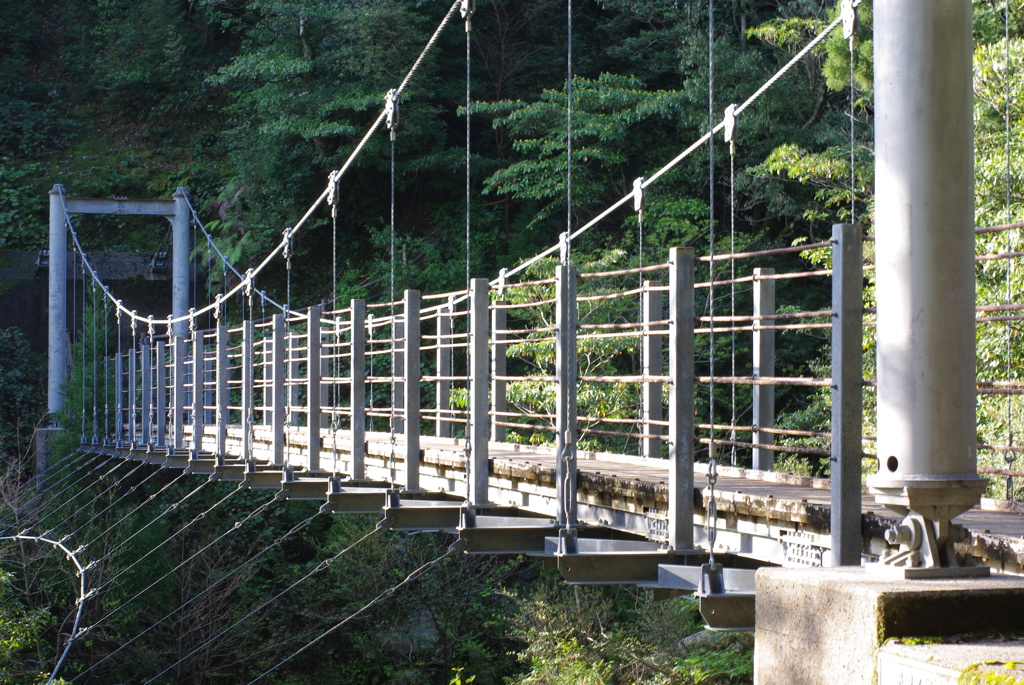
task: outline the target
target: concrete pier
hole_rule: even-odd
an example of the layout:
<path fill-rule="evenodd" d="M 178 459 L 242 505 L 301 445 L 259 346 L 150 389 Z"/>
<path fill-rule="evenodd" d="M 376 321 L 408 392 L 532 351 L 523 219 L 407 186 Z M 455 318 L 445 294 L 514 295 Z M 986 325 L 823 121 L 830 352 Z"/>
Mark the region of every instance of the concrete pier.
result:
<path fill-rule="evenodd" d="M 1000 575 L 979 579 L 890 580 L 867 573 L 861 568 L 811 569 L 764 568 L 757 572 L 756 588 L 755 681 L 756 685 L 800 685 L 804 684 L 859 685 L 879 682 L 879 657 L 884 644 L 894 638 L 937 638 L 979 631 L 1024 632 L 1024 578 Z"/>

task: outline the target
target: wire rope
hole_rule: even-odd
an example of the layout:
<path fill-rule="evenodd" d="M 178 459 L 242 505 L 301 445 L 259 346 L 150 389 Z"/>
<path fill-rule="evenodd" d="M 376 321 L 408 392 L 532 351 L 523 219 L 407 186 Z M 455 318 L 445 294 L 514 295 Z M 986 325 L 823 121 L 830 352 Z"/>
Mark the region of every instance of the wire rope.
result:
<path fill-rule="evenodd" d="M 116 434 L 114 442 L 115 446 L 121 447 L 123 439 L 123 422 L 124 416 L 122 404 L 124 400 L 124 395 L 121 388 L 124 381 L 124 357 L 122 349 L 122 326 L 121 321 L 122 315 L 122 311 L 120 307 L 115 307 L 117 350 L 117 362 L 115 365 L 115 371 L 118 377 L 115 386 L 116 397 L 115 402 L 115 430 Z"/>
<path fill-rule="evenodd" d="M 95 481 L 78 492 L 74 494 L 55 509 L 42 516 L 39 521 L 40 525 L 57 514 L 63 511 L 84 493 L 89 492 L 90 488 L 98 482 L 105 479 L 127 462 L 118 460 L 108 471 L 97 477 Z M 87 477 L 103 466 L 108 462 L 100 462 L 86 475 Z M 52 533 L 52 528 L 45 533 Z M 65 522 L 70 516 L 64 518 Z"/>
<path fill-rule="evenodd" d="M 1012 180 L 1011 151 L 1011 71 L 1012 67 L 1010 48 L 1010 1 L 1006 0 L 1004 7 L 1004 45 L 1006 66 L 1004 111 L 1005 115 L 1005 214 L 1007 223 L 1011 223 L 1011 186 Z M 1007 445 L 1012 448 L 1015 444 L 1014 425 L 1013 397 L 1009 395 L 1006 399 Z M 1005 373 L 1008 380 L 1012 377 L 1013 326 L 1008 323 L 1006 327 L 1006 368 Z M 1010 304 L 1012 298 L 1013 284 L 1014 260 L 1008 260 L 1006 276 L 1006 303 Z M 1006 475 L 1006 499 L 1014 500 L 1014 483 L 1012 475 Z M 1004 460 L 1011 470 L 1016 456 L 1012 449 L 1004 452 Z M 1007 250 L 1011 253 L 1015 251 L 1015 230 L 1007 233 L 1008 243 Z"/>
<path fill-rule="evenodd" d="M 10 502 L 5 500 L 5 504 L 9 506 L 3 510 L 4 514 L 11 512 L 15 518 L 13 522 L 5 524 L 4 533 L 18 526 L 19 522 L 36 515 L 44 508 L 45 504 L 35 505 L 48 496 L 49 491 L 72 478 L 78 470 L 92 459 L 99 459 L 99 454 L 85 450 L 79 450 L 65 458 L 71 462 L 60 470 L 52 469 L 45 472 L 41 479 L 37 476 L 36 492 L 23 502 L 17 503 Z M 72 482 L 65 485 L 57 494 L 52 496 L 50 500 L 58 499 L 61 495 L 76 483 Z M 46 481 L 53 478 L 57 480 L 47 483 Z M 28 511 L 22 511 L 27 507 Z"/>
<path fill-rule="evenodd" d="M 465 88 L 466 113 L 465 118 L 465 246 L 466 292 L 468 298 L 471 287 L 471 169 L 471 54 L 472 17 L 475 11 L 475 0 L 463 0 L 461 13 L 465 21 L 466 42 L 465 47 L 465 63 L 466 67 Z M 473 444 L 472 440 L 473 428 L 471 412 L 467 412 L 464 443 L 463 450 L 467 474 L 467 488 L 466 501 L 470 502 L 473 464 L 472 460 Z M 472 382 L 467 371 L 466 390 L 466 398 L 472 397 Z M 470 333 L 474 322 L 467 316 L 467 332 Z M 467 347 L 467 370 L 470 363 L 470 353 Z M 438 344 L 444 344 L 439 338 Z"/>
<path fill-rule="evenodd" d="M 79 450 L 64 459 L 70 461 L 66 470 L 59 471 L 51 470 L 43 478 L 42 485 L 37 487 L 36 492 L 22 504 L 22 507 L 44 500 L 51 501 L 59 501 L 61 496 L 78 483 L 74 481 L 66 483 L 56 494 L 50 494 L 51 490 L 72 478 L 82 467 L 101 456 L 94 452 L 87 450 Z M 24 516 L 33 516 L 39 513 L 46 507 L 48 503 L 41 503 L 29 509 Z M 100 462 L 85 475 L 87 476 L 104 463 Z M 47 478 L 53 478 L 60 474 L 56 481 L 48 483 L 45 482 Z"/>
<path fill-rule="evenodd" d="M 850 223 L 856 223 L 856 189 L 855 144 L 855 62 L 856 52 L 854 48 L 854 34 L 849 37 L 850 83 L 850 107 L 849 111 L 850 129 L 849 137 L 850 151 Z"/>
<path fill-rule="evenodd" d="M 236 531 L 247 522 L 273 504 L 276 500 L 271 498 L 245 516 L 241 521 L 234 522 L 232 526 L 214 539 L 189 556 L 173 568 L 168 571 L 145 588 L 123 602 L 106 614 L 105 618 L 109 618 L 129 604 L 146 593 L 165 579 L 180 569 L 186 564 L 231 533 Z M 122 571 L 101 587 L 107 587 L 124 573 Z M 222 502 L 235 493 L 243 489 L 239 487 L 232 491 Z M 158 544 L 154 550 L 162 546 Z M 220 502 L 214 506 L 219 506 Z"/>
<path fill-rule="evenodd" d="M 736 313 L 736 210 L 735 185 L 735 126 L 733 126 L 732 133 L 729 140 L 729 161 L 730 165 L 729 186 L 730 237 L 730 318 L 735 321 Z M 730 431 L 730 442 L 734 444 L 730 447 L 731 465 L 736 466 L 738 462 L 738 449 L 736 445 L 737 437 L 735 426 L 737 425 L 737 407 L 736 384 L 730 384 L 731 423 L 733 427 Z M 730 334 L 730 373 L 732 377 L 737 377 L 736 362 L 736 354 L 737 348 L 736 331 L 732 330 Z"/>
<path fill-rule="evenodd" d="M 75 553 L 63 544 L 63 541 L 58 541 L 42 536 L 20 534 L 11 536 L 0 537 L 0 540 L 20 540 L 46 543 L 62 551 L 69 560 L 74 564 L 78 577 L 78 595 L 76 602 L 75 618 L 67 642 L 45 684 L 50 685 L 55 682 L 56 677 L 68 654 L 74 641 L 78 636 L 78 627 L 81 622 L 85 601 L 91 596 L 86 591 L 86 571 L 88 567 L 84 567 L 78 560 Z"/>
<path fill-rule="evenodd" d="M 141 467 L 145 465 L 145 462 L 138 462 L 135 468 L 120 476 L 92 498 L 89 502 L 79 508 L 65 518 L 64 522 L 75 520 L 81 513 L 90 508 L 98 500 L 138 471 Z M 89 516 L 85 522 L 72 532 L 64 536 L 68 539 L 83 528 L 88 525 L 100 515 L 109 508 L 109 505 L 102 510 Z M 125 460 L 117 464 L 120 466 L 129 462 Z M 45 533 L 53 532 L 53 528 Z"/>
<path fill-rule="evenodd" d="M 572 166 L 573 160 L 572 153 L 573 131 L 572 127 L 573 121 L 573 5 L 572 0 L 567 0 L 567 60 L 566 117 L 566 228 L 563 249 L 563 260 L 567 265 L 571 260 L 572 223 L 573 200 Z"/>
<path fill-rule="evenodd" d="M 73 537 L 94 520 L 105 513 L 118 504 L 144 484 L 155 475 L 160 472 L 160 469 L 154 469 L 139 482 L 131 486 L 115 500 L 110 503 L 102 510 L 93 515 L 90 520 L 80 526 L 74 531 L 70 533 L 65 537 Z M 126 474 L 125 479 L 134 473 L 146 464 L 143 461 L 139 466 L 129 474 Z"/>
<path fill-rule="evenodd" d="M 413 571 L 397 584 L 381 593 L 368 603 L 312 640 L 302 647 L 280 661 L 247 683 L 247 685 L 252 685 L 340 628 L 346 624 L 364 613 L 377 604 L 393 595 L 399 589 L 430 570 L 444 559 L 452 554 L 450 550 L 433 560 L 422 565 Z"/>
<path fill-rule="evenodd" d="M 715 406 L 714 387 L 714 356 L 715 334 L 714 323 L 715 301 L 714 282 L 715 229 L 714 198 L 715 193 L 714 146 L 714 136 L 708 136 L 709 174 L 709 256 L 708 327 L 709 369 L 708 396 L 710 424 L 708 445 L 709 459 L 707 476 L 711 492 L 708 505 L 706 525 L 709 547 L 709 563 L 713 568 L 715 564 L 714 551 L 717 534 L 717 515 L 714 488 L 717 477 L 717 460 L 714 425 Z M 709 129 L 714 129 L 714 0 L 708 0 L 708 105 Z"/>
<path fill-rule="evenodd" d="M 764 94 L 799 63 L 841 24 L 843 18 L 837 17 L 789 60 L 733 111 L 738 116 L 760 99 Z M 652 185 L 696 151 L 702 148 L 711 136 L 715 135 L 725 127 L 726 123 L 723 119 L 689 146 L 643 181 L 642 188 L 646 189 Z M 570 239 L 575 239 L 598 224 L 630 201 L 635 193 L 631 192 L 610 205 L 570 235 Z M 506 271 L 505 278 L 520 273 L 539 261 L 556 253 L 562 249 L 561 239 L 558 244 L 553 245 L 529 259 Z M 859 6 L 863 0 L 853 0 L 853 7 Z M 493 280 L 490 285 L 498 285 L 498 280 Z"/>
<path fill-rule="evenodd" d="M 74 340 L 81 348 L 80 372 L 81 380 L 80 412 L 81 434 L 81 443 L 86 444 L 86 401 L 87 397 L 86 388 L 86 377 L 87 373 L 86 358 L 86 304 L 85 295 L 86 291 L 84 273 L 84 260 L 83 265 L 77 266 L 73 272 L 73 277 L 77 291 L 78 271 L 80 267 L 83 274 L 81 293 L 82 297 L 81 320 L 76 315 L 72 320 L 72 327 L 75 332 Z"/>
<path fill-rule="evenodd" d="M 396 478 L 397 406 L 398 398 L 397 391 L 396 372 L 399 359 L 397 344 L 399 337 L 397 325 L 395 302 L 396 296 L 396 210 L 395 187 L 397 108 L 398 103 L 396 94 L 392 90 L 389 94 L 393 114 L 388 121 L 390 132 L 390 272 L 389 290 L 391 338 L 391 378 L 390 387 L 391 397 L 390 420 L 390 472 L 392 483 Z M 407 344 L 408 321 L 401 333 L 406 340 L 403 344 Z"/>
<path fill-rule="evenodd" d="M 267 545 L 263 547 L 254 555 L 245 560 L 209 584 L 201 591 L 185 601 L 156 621 L 149 625 L 141 632 L 120 645 L 114 650 L 76 676 L 75 680 L 82 677 L 123 650 L 180 611 L 204 596 L 229 578 L 253 564 L 261 557 L 274 549 L 294 534 L 306 528 L 318 515 L 322 514 L 323 510 L 318 510 Z"/>
<path fill-rule="evenodd" d="M 98 365 L 97 361 L 98 347 L 98 307 L 96 299 L 96 282 L 91 280 L 91 317 L 92 321 L 91 325 L 92 331 L 92 416 L 93 422 L 92 439 L 91 441 L 94 445 L 98 443 Z"/>
<path fill-rule="evenodd" d="M 104 435 L 103 444 L 107 445 L 109 442 L 110 429 L 109 428 L 109 415 L 110 411 L 109 404 L 110 397 L 109 392 L 109 360 L 110 356 L 109 343 L 109 301 L 104 297 L 104 321 L 103 325 L 104 335 Z"/>
<path fill-rule="evenodd" d="M 466 36 L 465 49 L 465 64 L 466 68 L 465 85 L 466 89 L 465 100 L 466 104 L 465 119 L 465 217 L 466 265 L 466 288 L 469 292 L 471 277 L 471 37 L 472 33 L 471 24 L 474 0 L 464 0 L 461 11 L 465 22 L 465 32 Z"/>
<path fill-rule="evenodd" d="M 146 682 L 151 682 L 210 644 L 214 640 L 218 639 L 229 632 L 278 599 L 317 573 L 325 569 L 363 542 L 383 529 L 377 526 L 360 538 L 333 556 L 318 563 L 315 567 L 285 588 L 253 609 L 248 612 L 229 626 L 207 640 L 201 645 L 182 657 Z M 295 656 L 298 651 L 259 676 L 256 680 L 261 678 Z"/>
<path fill-rule="evenodd" d="M 156 492 L 152 494 L 113 524 L 96 535 L 85 543 L 86 547 L 90 546 L 113 529 L 118 527 L 147 504 L 151 502 L 161 494 L 180 480 L 189 474 L 183 469 L 176 477 L 169 481 Z M 162 472 L 158 470 L 153 472 L 156 473 Z"/>
<path fill-rule="evenodd" d="M 139 529 L 117 544 L 109 551 L 97 560 L 97 564 L 109 558 L 136 537 L 168 513 L 175 511 L 187 500 L 200 491 L 211 481 L 207 479 L 183 497 L 177 502 L 168 507 Z M 220 504 L 219 502 L 202 514 L 201 514 L 160 543 L 157 547 L 150 550 L 131 565 L 114 576 L 106 585 L 130 570 L 155 550 L 188 528 L 207 513 Z M 169 484 L 156 494 L 160 494 Z M 89 544 L 95 541 L 99 538 L 94 538 Z M 155 498 L 155 494 L 147 502 Z"/>
<path fill-rule="evenodd" d="M 329 184 L 295 224 L 285 229 L 283 238 L 264 258 L 257 266 L 250 270 L 252 276 L 258 275 L 279 254 L 285 251 L 293 236 L 303 228 L 316 211 L 326 200 L 330 192 Z M 460 7 L 462 0 L 455 0 L 444 16 L 410 69 L 405 75 L 398 88 L 394 89 L 396 99 L 400 97 L 436 45 L 441 35 Z M 335 179 L 340 179 L 351 167 L 370 139 L 380 128 L 386 117 L 386 112 L 382 110 L 340 168 L 333 175 Z M 242 291 L 246 286 L 245 280 L 228 289 L 226 283 L 227 262 L 224 261 L 224 293 L 213 302 L 190 314 L 194 316 L 204 314 L 220 306 L 222 300 L 227 300 Z M 71 229 L 73 241 L 84 255 L 79 239 L 67 214 L 66 199 L 61 188 L 59 195 L 65 212 L 66 223 Z M 175 323 L 186 320 L 189 314 L 176 317 L 172 316 L 165 319 L 154 319 L 154 324 L 170 326 Z M 121 302 L 111 297 L 112 302 L 128 316 L 139 321 L 146 320 L 135 312 L 127 310 Z M 92 266 L 86 260 L 86 267 L 91 277 L 102 283 Z"/>

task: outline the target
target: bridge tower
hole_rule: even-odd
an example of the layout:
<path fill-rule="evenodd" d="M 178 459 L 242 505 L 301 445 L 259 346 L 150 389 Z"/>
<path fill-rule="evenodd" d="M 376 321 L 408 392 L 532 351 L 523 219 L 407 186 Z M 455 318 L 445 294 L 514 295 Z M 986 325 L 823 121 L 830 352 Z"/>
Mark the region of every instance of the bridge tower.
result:
<path fill-rule="evenodd" d="M 868 480 L 877 501 L 907 517 L 885 537 L 900 550 L 882 560 L 885 565 L 905 569 L 906 574 L 950 575 L 956 564 L 948 534 L 950 520 L 978 503 L 987 483 L 976 474 L 976 413 L 972 5 L 968 0 L 888 0 L 874 6 L 877 289 L 886 295 L 878 301 L 878 472 Z"/>
<path fill-rule="evenodd" d="M 58 184 L 50 191 L 49 224 L 49 321 L 48 348 L 48 410 L 51 415 L 64 408 L 64 398 L 61 388 L 67 373 L 67 244 L 68 216 L 76 214 L 91 214 L 161 216 L 170 221 L 172 229 L 172 317 L 183 319 L 173 326 L 174 335 L 183 337 L 187 335 L 188 325 L 184 318 L 188 313 L 190 294 L 189 256 L 191 249 L 189 229 L 191 219 L 187 190 L 178 187 L 171 199 L 129 199 L 117 198 L 101 199 L 66 197 L 63 185 Z"/>
<path fill-rule="evenodd" d="M 989 568 L 958 568 L 953 550 L 950 520 L 978 503 L 986 485 L 976 472 L 976 424 L 972 38 L 971 0 L 889 0 L 874 3 L 876 253 L 878 301 L 878 472 L 867 481 L 877 501 L 906 517 L 886 533 L 886 541 L 900 547 L 869 568 L 765 569 L 757 573 L 754 683 L 769 685 L 809 682 L 848 684 L 882 681 L 878 657 L 887 638 L 911 635 L 947 635 L 977 630 L 980 614 L 985 625 L 1018 624 L 1024 586 L 1018 580 L 1002 577 L 959 580 L 964 576 L 988 576 Z M 983 601 L 993 596 L 999 600 L 986 608 Z"/>

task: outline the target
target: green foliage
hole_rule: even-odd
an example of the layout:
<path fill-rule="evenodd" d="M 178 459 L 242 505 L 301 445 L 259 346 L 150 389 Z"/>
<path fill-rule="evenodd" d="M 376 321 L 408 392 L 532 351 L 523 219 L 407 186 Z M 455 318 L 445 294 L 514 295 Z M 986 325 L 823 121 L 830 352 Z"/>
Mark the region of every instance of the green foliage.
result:
<path fill-rule="evenodd" d="M 46 197 L 35 184 L 35 176 L 39 173 L 40 167 L 38 163 L 27 163 L 15 166 L 0 162 L 0 249 L 38 249 L 45 243 L 46 225 L 42 219 L 47 202 Z"/>
<path fill-rule="evenodd" d="M 1024 670 L 1020 664 L 1013 662 L 991 661 L 971 665 L 962 671 L 957 680 L 957 685 L 1019 685 L 1024 684 Z"/>
<path fill-rule="evenodd" d="M 701 632 L 701 620 L 694 603 L 681 599 L 657 602 L 646 591 L 616 587 L 566 586 L 556 574 L 546 574 L 531 586 L 530 592 L 517 596 L 520 612 L 514 627 L 524 645 L 516 655 L 529 668 L 525 673 L 509 681 L 510 685 L 590 683 L 633 683 L 639 685 L 686 685 L 700 683 L 749 683 L 753 672 L 750 636 L 725 636 L 724 640 L 714 634 Z"/>
<path fill-rule="evenodd" d="M 851 200 L 860 204 L 871 200 L 870 190 L 874 167 L 873 162 L 859 162 L 855 170 L 858 181 L 855 194 L 851 192 L 851 176 L 849 150 L 834 146 L 817 153 L 812 152 L 793 144 L 786 144 L 776 148 L 763 163 L 750 169 L 749 173 L 758 176 L 777 175 L 815 188 L 814 201 L 805 208 L 802 215 L 807 222 L 832 223 L 848 222 L 851 217 Z M 859 217 L 862 223 L 870 219 L 870 213 L 864 211 L 863 206 Z"/>
<path fill-rule="evenodd" d="M 16 463 L 28 453 L 33 430 L 42 417 L 46 405 L 41 381 L 44 377 L 40 357 L 31 351 L 25 337 L 18 328 L 0 329 L 0 349 L 4 349 L 4 360 L 0 367 L 0 453 L 3 457 L 5 464 Z"/>
<path fill-rule="evenodd" d="M 592 205 L 604 196 L 604 186 L 609 176 L 621 176 L 637 149 L 650 153 L 659 148 L 665 151 L 665 125 L 678 117 L 681 97 L 679 92 L 660 91 L 650 92 L 638 78 L 602 74 L 595 80 L 578 77 L 573 80 L 573 195 L 581 207 Z M 485 192 L 509 195 L 518 200 L 539 200 L 543 206 L 532 221 L 544 221 L 560 206 L 564 206 L 568 152 L 566 136 L 566 91 L 562 90 L 545 90 L 537 102 L 502 102 L 477 105 L 477 112 L 495 116 L 494 126 L 507 132 L 513 141 L 513 149 L 525 158 L 493 173 L 485 182 Z"/>
<path fill-rule="evenodd" d="M 18 598 L 12 574 L 0 570 L 0 685 L 21 685 L 46 682 L 48 675 L 39 672 L 38 668 L 31 665 L 38 655 L 38 643 L 42 634 L 54 620 L 45 608 L 31 608 Z"/>
<path fill-rule="evenodd" d="M 676 667 L 676 671 L 687 678 L 684 682 L 700 685 L 709 684 L 722 685 L 734 683 L 752 683 L 753 673 L 753 654 L 748 645 L 740 641 L 736 641 L 724 648 L 696 650 L 681 660 Z"/>

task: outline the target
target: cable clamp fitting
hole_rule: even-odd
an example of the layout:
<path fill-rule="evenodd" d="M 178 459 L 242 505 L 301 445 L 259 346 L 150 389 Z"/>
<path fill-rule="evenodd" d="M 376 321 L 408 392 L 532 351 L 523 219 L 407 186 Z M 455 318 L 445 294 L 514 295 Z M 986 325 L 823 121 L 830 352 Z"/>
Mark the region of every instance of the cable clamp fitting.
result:
<path fill-rule="evenodd" d="M 328 189 L 328 204 L 333 207 L 336 205 L 337 195 L 337 188 L 340 177 L 340 172 L 336 170 L 330 173 L 328 181 L 329 184 Z"/>
<path fill-rule="evenodd" d="M 645 180 L 643 177 L 639 177 L 633 180 L 633 192 L 632 194 L 634 211 L 642 215 L 645 204 L 645 195 L 644 184 Z"/>
<path fill-rule="evenodd" d="M 843 0 L 841 4 L 840 14 L 843 26 L 843 37 L 852 43 L 853 37 L 858 28 L 858 19 L 854 0 Z"/>
<path fill-rule="evenodd" d="M 292 227 L 288 227 L 282 232 L 284 244 L 283 255 L 287 260 L 290 256 L 290 250 Z"/>
<path fill-rule="evenodd" d="M 395 129 L 398 125 L 399 109 L 398 93 L 396 89 L 390 89 L 385 96 L 385 106 L 386 122 L 387 128 L 391 131 L 393 140 Z"/>
<path fill-rule="evenodd" d="M 737 104 L 730 104 L 726 109 L 724 113 L 724 136 L 725 142 L 729 143 L 730 147 L 730 153 L 734 153 L 735 149 L 735 140 L 737 117 Z"/>
<path fill-rule="evenodd" d="M 471 21 L 476 9 L 476 4 L 475 0 L 462 0 L 460 10 L 460 14 L 465 22 L 465 29 L 467 33 L 471 33 L 472 27 Z"/>

